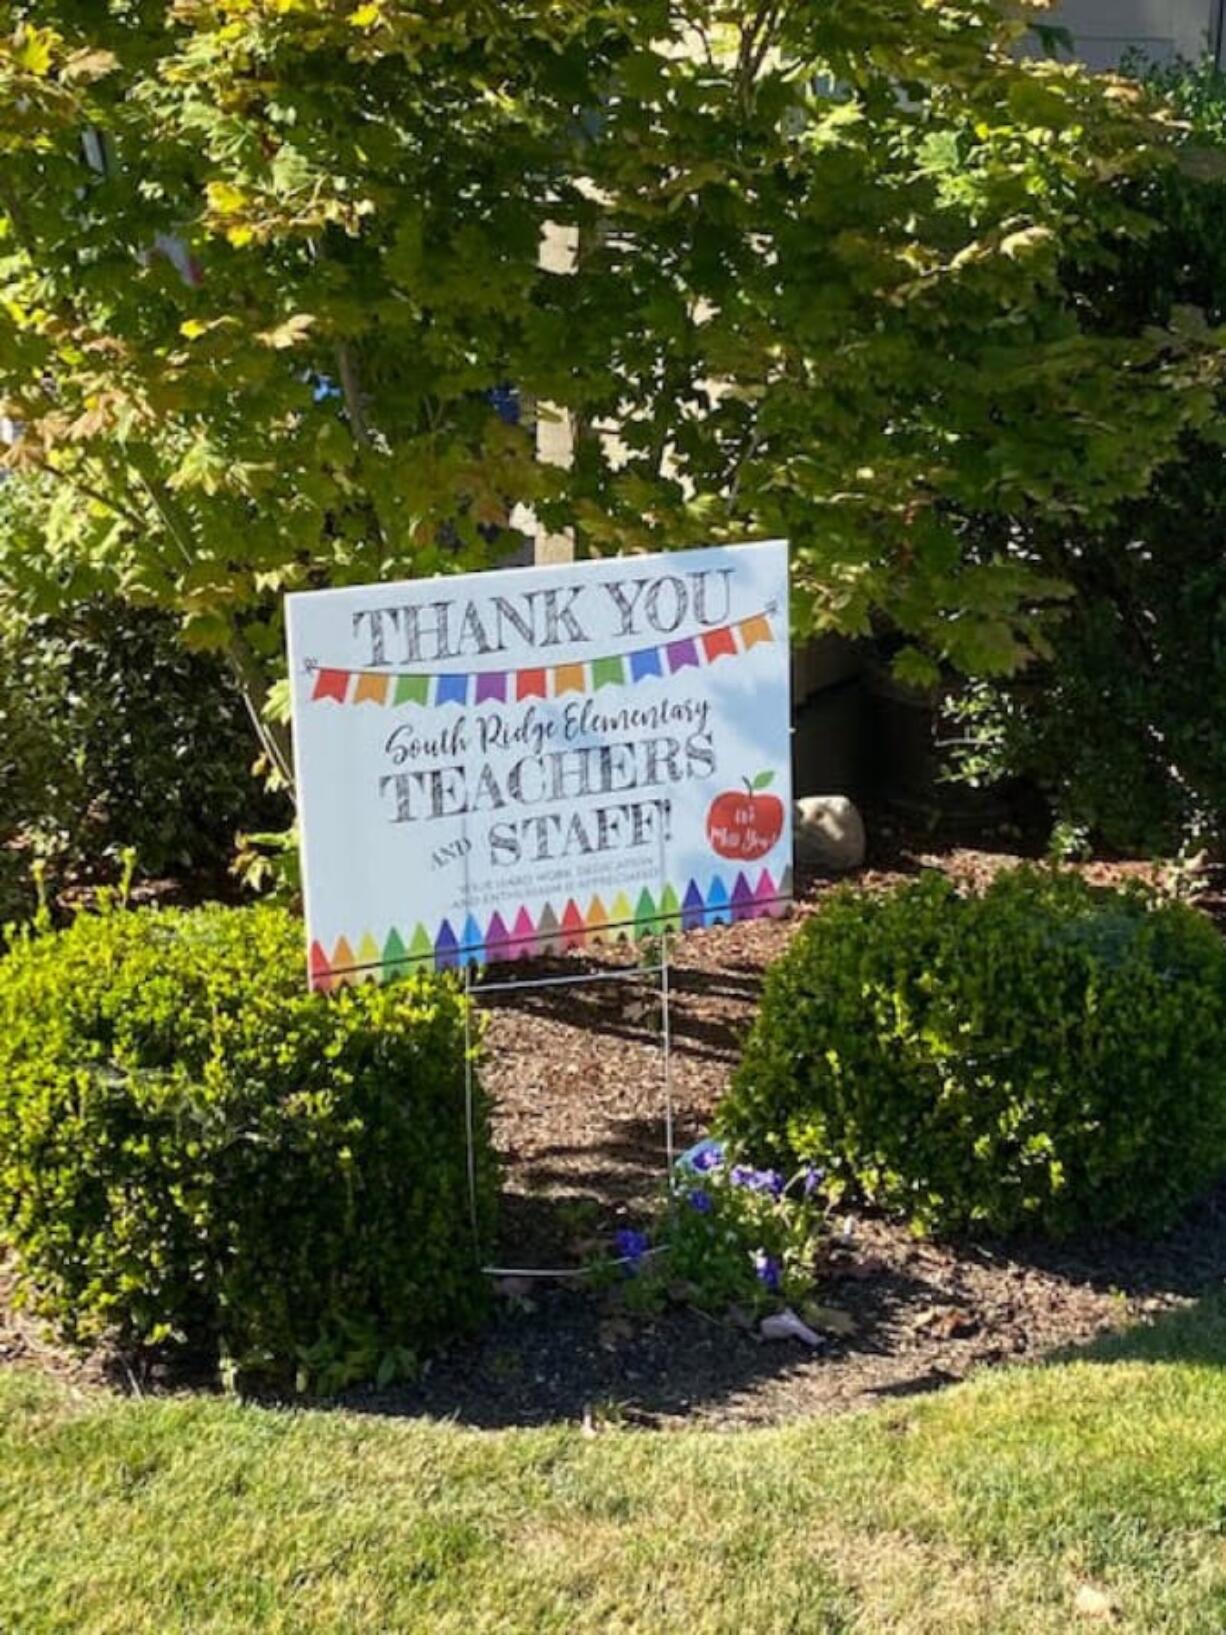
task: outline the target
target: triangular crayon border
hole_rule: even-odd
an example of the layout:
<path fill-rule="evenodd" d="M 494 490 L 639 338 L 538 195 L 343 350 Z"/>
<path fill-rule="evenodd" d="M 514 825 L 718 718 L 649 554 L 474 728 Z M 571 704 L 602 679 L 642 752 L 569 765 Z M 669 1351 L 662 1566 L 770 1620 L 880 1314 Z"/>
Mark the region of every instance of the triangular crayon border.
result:
<path fill-rule="evenodd" d="M 427 965 L 440 970 L 533 957 L 610 941 L 639 941 L 664 929 L 685 931 L 719 923 L 785 914 L 792 903 L 792 869 L 786 868 L 777 880 L 764 868 L 754 882 L 743 869 L 730 882 L 715 874 L 704 888 L 693 878 L 681 890 L 667 882 L 657 896 L 643 886 L 632 903 L 626 898 L 626 911 L 613 918 L 597 891 L 584 906 L 569 897 L 561 909 L 546 902 L 535 921 L 524 904 L 508 919 L 495 909 L 482 932 L 480 921 L 470 912 L 458 931 L 448 917 L 431 934 L 420 922 L 407 933 L 393 928 L 380 946 L 369 931 L 337 938 L 329 954 L 318 941 L 311 942 L 308 962 L 311 988 L 323 991 L 363 981 L 382 982 Z M 380 958 L 358 958 L 358 954 L 381 954 Z"/>

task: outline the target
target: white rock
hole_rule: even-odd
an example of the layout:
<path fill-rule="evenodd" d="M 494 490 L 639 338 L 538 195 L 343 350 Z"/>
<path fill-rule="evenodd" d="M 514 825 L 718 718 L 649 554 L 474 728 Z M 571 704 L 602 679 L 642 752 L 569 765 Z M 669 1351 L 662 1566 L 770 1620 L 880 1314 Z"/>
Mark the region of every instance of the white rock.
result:
<path fill-rule="evenodd" d="M 827 871 L 838 872 L 856 869 L 864 863 L 866 849 L 866 837 L 862 818 L 855 804 L 845 796 L 806 796 L 794 804 L 794 834 L 795 856 L 798 864 Z"/>

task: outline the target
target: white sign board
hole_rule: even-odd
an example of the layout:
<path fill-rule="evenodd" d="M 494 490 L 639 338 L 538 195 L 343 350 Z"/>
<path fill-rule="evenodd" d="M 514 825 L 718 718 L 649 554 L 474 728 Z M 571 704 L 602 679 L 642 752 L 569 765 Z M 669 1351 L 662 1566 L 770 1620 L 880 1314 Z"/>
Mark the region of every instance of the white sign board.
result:
<path fill-rule="evenodd" d="M 792 895 L 787 546 L 772 542 L 293 594 L 286 599 L 311 983 L 316 986 L 394 975 L 423 960 L 438 966 L 513 958 L 782 911 Z"/>

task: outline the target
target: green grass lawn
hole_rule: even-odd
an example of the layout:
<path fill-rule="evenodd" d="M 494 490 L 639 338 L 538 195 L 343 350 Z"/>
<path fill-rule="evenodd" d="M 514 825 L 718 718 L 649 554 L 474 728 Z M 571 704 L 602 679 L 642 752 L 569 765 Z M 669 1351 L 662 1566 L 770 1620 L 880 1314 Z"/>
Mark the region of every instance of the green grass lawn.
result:
<path fill-rule="evenodd" d="M 842 1631 L 1006 1635 L 1102 1628 L 1209 1635 L 1226 1629 L 1226 1304 L 1214 1303 L 1059 1366 L 994 1375 L 933 1398 L 834 1422 L 729 1435 L 608 1431 L 587 1439 L 574 1429 L 490 1433 L 324 1412 L 283 1412 L 202 1399 L 127 1402 L 73 1391 L 22 1372 L 0 1372 L 0 1631 L 6 1634 L 216 1635 L 496 1631 L 770 1635 Z M 1086 1588 L 1111 1598 L 1085 1606 Z"/>

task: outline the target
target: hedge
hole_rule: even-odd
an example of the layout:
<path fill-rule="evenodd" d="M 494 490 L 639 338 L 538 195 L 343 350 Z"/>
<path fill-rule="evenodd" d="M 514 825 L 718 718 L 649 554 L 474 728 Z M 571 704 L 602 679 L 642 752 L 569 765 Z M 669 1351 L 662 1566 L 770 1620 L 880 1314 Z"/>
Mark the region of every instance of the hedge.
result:
<path fill-rule="evenodd" d="M 1093 1227 L 1147 1228 L 1164 1225 L 1226 1168 L 1226 947 L 1210 922 L 1190 908 L 1131 889 L 1094 888 L 1073 873 L 1023 868 L 1002 874 L 981 894 L 962 895 L 936 874 L 877 898 L 847 888 L 827 900 L 768 973 L 762 1005 L 717 1124 L 730 1143 L 762 1162 L 821 1164 L 836 1195 L 855 1195 L 905 1215 L 921 1230 L 1037 1230 L 1056 1235 Z"/>
<path fill-rule="evenodd" d="M 327 997 L 306 992 L 301 925 L 284 910 L 262 907 L 86 914 L 58 934 L 22 934 L 0 963 L 0 1238 L 14 1253 L 23 1297 L 71 1343 L 109 1342 L 133 1353 L 179 1348 L 203 1353 L 234 1374 L 329 1389 L 360 1378 L 407 1372 L 437 1342 L 478 1322 L 487 1290 L 478 1269 L 491 1230 L 495 1181 L 485 1102 L 478 1089 L 474 1112 L 479 1234 L 471 1226 L 464 1109 L 464 997 L 452 980 L 429 973 L 380 988 L 369 984 Z"/>

